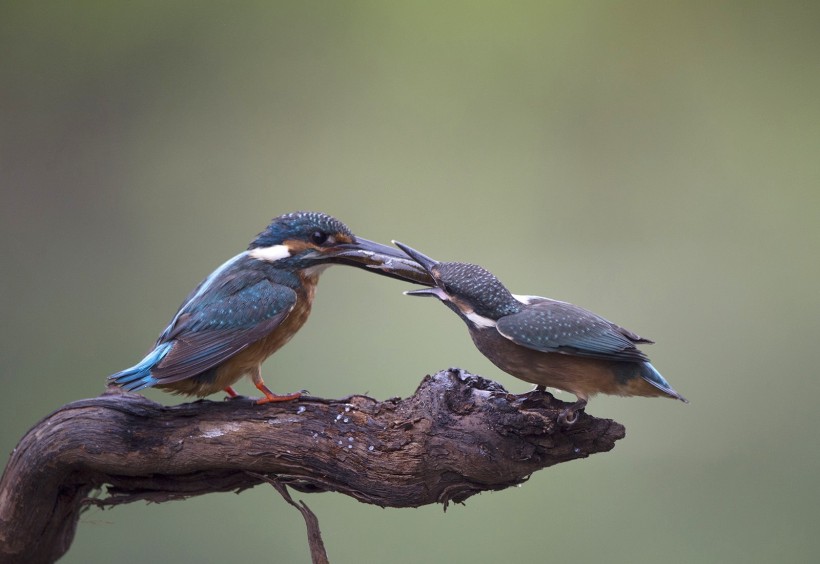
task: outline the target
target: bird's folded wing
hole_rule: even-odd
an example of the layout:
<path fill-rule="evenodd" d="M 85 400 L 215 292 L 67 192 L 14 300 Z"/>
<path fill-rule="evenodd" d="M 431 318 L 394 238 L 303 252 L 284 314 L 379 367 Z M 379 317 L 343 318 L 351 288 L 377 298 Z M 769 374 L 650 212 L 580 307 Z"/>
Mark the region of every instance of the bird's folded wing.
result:
<path fill-rule="evenodd" d="M 181 313 L 176 320 L 168 341 L 173 343 L 171 350 L 152 371 L 152 375 L 162 385 L 194 376 L 219 364 L 265 336 L 279 326 L 292 310 L 296 302 L 296 294 L 291 288 L 265 280 L 261 280 L 252 285 L 222 296 L 190 311 Z"/>
<path fill-rule="evenodd" d="M 525 308 L 518 313 L 500 318 L 495 325 L 500 334 L 519 345 L 538 351 L 572 354 L 615 361 L 643 362 L 648 360 L 647 356 L 635 347 L 636 342 L 649 342 L 593 313 L 568 303 L 546 299 Z"/>

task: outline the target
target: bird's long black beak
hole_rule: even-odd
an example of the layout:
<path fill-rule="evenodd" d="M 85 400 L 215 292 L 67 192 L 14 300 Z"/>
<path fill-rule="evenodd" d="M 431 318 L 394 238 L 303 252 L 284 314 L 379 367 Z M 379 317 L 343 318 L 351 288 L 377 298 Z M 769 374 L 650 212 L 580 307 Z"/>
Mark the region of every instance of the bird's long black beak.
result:
<path fill-rule="evenodd" d="M 371 270 L 378 274 L 427 286 L 434 286 L 435 282 L 426 269 L 416 261 L 388 246 L 356 236 L 356 242 L 340 244 L 323 252 L 323 259 L 328 261 Z"/>
<path fill-rule="evenodd" d="M 432 268 L 438 264 L 438 262 L 413 248 L 394 240 L 392 242 L 417 263 L 429 274 L 432 276 Z"/>

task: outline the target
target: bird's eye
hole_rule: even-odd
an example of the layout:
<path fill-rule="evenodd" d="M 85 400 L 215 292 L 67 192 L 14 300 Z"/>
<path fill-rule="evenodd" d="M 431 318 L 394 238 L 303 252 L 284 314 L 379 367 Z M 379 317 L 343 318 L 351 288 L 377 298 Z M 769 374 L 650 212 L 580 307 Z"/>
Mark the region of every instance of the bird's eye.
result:
<path fill-rule="evenodd" d="M 312 233 L 310 237 L 311 242 L 317 245 L 321 245 L 325 243 L 329 238 L 328 234 L 322 231 L 318 230 Z"/>

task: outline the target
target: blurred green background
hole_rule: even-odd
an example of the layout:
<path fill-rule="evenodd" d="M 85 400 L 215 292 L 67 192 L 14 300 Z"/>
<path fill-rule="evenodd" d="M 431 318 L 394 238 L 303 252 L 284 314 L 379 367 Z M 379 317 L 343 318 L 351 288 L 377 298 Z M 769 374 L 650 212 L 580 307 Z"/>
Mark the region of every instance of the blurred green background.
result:
<path fill-rule="evenodd" d="M 303 496 L 320 518 L 332 562 L 546 562 L 809 562 L 817 558 L 820 461 L 816 343 L 820 327 L 820 4 L 811 2 L 111 2 L 9 2 L 0 7 L 1 354 L 0 451 L 8 454 L 27 429 L 61 404 L 102 393 L 106 376 L 139 360 L 191 288 L 220 263 L 242 250 L 273 216 L 302 208 L 332 213 L 365 238 L 404 241 L 439 259 L 478 262 L 497 274 L 514 292 L 542 294 L 580 304 L 659 342 L 648 350 L 659 370 L 693 403 L 602 397 L 592 401 L 589 412 L 625 423 L 628 433 L 612 452 L 537 473 L 521 488 L 474 497 L 462 506 L 387 511 L 332 494 Z M 264 366 L 267 382 L 279 393 L 305 388 L 326 398 L 366 392 L 379 399 L 410 395 L 424 375 L 456 364 L 522 393 L 530 386 L 500 372 L 475 351 L 460 320 L 441 305 L 403 297 L 406 284 L 337 267 L 324 275 L 311 319 L 296 338 Z M 309 562 L 302 518 L 268 486 L 249 491 L 152 506 L 138 504 L 85 513 L 66 562 Z M 165 404 L 182 400 L 151 390 L 146 395 Z"/>

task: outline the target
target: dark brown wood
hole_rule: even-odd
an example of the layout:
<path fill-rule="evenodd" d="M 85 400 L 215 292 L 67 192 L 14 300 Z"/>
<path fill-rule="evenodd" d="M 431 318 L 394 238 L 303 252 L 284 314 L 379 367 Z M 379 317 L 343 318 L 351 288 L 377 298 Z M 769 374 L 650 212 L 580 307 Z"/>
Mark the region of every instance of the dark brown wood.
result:
<path fill-rule="evenodd" d="M 538 469 L 611 450 L 626 431 L 619 423 L 583 414 L 573 427 L 564 430 L 555 421 L 565 404 L 542 392 L 511 396 L 498 384 L 453 368 L 425 378 L 412 398 L 381 401 L 359 395 L 337 400 L 303 397 L 299 401 L 259 406 L 248 400 L 202 401 L 166 407 L 140 396 L 111 389 L 100 397 L 73 402 L 46 417 L 26 434 L 11 455 L 0 484 L 0 562 L 51 563 L 69 550 L 81 511 L 91 504 L 109 506 L 141 500 L 161 502 L 214 492 L 241 491 L 264 481 L 253 474 L 269 476 L 278 483 L 303 492 L 335 491 L 381 507 L 414 507 L 434 503 L 462 502 L 476 493 L 519 485 Z M 89 498 L 91 491 L 104 488 L 104 497 Z"/>
<path fill-rule="evenodd" d="M 271 484 L 287 503 L 297 509 L 302 515 L 306 524 L 308 539 L 308 543 L 311 555 L 312 564 L 330 564 L 322 537 L 317 517 L 309 508 L 304 501 L 300 501 L 298 505 L 292 498 L 286 487 L 276 479 L 264 475 L 253 473 L 248 473 L 252 476 Z"/>

